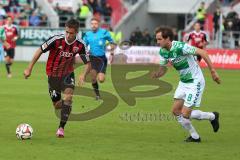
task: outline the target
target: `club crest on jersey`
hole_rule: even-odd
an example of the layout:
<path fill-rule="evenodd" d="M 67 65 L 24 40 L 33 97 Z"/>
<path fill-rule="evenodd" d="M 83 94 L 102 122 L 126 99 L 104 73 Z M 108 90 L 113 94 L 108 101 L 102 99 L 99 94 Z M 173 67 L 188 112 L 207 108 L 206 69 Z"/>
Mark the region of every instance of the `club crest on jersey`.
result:
<path fill-rule="evenodd" d="M 73 52 L 76 53 L 79 51 L 79 47 L 73 47 Z"/>
<path fill-rule="evenodd" d="M 60 54 L 61 57 L 72 57 L 73 55 L 73 53 L 72 53 L 61 51 Z"/>

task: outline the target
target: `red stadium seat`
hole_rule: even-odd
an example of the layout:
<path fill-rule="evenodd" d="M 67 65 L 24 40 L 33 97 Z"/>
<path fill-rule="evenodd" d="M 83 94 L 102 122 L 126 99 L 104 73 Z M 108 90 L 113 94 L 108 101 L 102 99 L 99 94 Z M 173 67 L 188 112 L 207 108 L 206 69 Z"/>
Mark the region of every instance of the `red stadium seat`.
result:
<path fill-rule="evenodd" d="M 29 25 L 29 21 L 27 20 L 21 20 L 19 25 L 24 27 L 28 27 Z"/>
<path fill-rule="evenodd" d="M 112 25 L 115 26 L 127 12 L 127 10 L 122 4 L 121 0 L 108 0 L 108 2 L 111 6 L 113 8 L 112 17 Z"/>

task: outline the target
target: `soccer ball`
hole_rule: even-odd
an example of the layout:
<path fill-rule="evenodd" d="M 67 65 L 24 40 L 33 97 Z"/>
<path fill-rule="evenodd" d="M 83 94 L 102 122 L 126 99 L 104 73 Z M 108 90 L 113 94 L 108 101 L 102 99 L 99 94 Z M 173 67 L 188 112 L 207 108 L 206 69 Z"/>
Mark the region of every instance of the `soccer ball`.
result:
<path fill-rule="evenodd" d="M 27 139 L 31 139 L 31 138 L 33 134 L 33 128 L 28 124 L 21 124 L 17 126 L 16 131 L 16 135 L 18 139 L 23 140 Z"/>

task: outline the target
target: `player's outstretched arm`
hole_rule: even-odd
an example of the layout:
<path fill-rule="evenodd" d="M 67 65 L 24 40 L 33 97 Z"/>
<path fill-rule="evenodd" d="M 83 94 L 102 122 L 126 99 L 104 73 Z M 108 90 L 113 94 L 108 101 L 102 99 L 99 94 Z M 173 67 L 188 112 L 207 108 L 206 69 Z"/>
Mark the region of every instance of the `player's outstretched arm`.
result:
<path fill-rule="evenodd" d="M 159 78 L 165 75 L 167 71 L 167 67 L 165 66 L 160 66 L 158 71 L 156 71 L 152 72 L 151 77 L 154 78 Z"/>
<path fill-rule="evenodd" d="M 200 55 L 204 60 L 207 64 L 212 76 L 212 78 L 216 83 L 220 84 L 221 82 L 220 78 L 218 74 L 214 68 L 212 63 L 206 51 L 198 48 L 196 50 L 196 54 Z"/>
<path fill-rule="evenodd" d="M 24 71 L 24 76 L 26 80 L 28 77 L 30 77 L 32 70 L 35 64 L 40 57 L 42 53 L 42 52 L 41 48 L 38 48 L 35 53 L 31 61 L 28 66 Z"/>

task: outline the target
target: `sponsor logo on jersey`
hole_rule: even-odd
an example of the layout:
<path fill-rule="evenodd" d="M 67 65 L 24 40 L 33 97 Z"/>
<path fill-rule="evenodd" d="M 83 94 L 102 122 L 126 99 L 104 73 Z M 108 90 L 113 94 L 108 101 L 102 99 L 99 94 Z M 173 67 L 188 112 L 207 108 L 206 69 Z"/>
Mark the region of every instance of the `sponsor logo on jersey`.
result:
<path fill-rule="evenodd" d="M 60 54 L 61 57 L 73 57 L 73 53 L 72 53 L 61 51 Z"/>
<path fill-rule="evenodd" d="M 178 57 L 176 58 L 171 58 L 168 60 L 172 63 L 178 63 L 186 59 L 185 57 Z"/>

